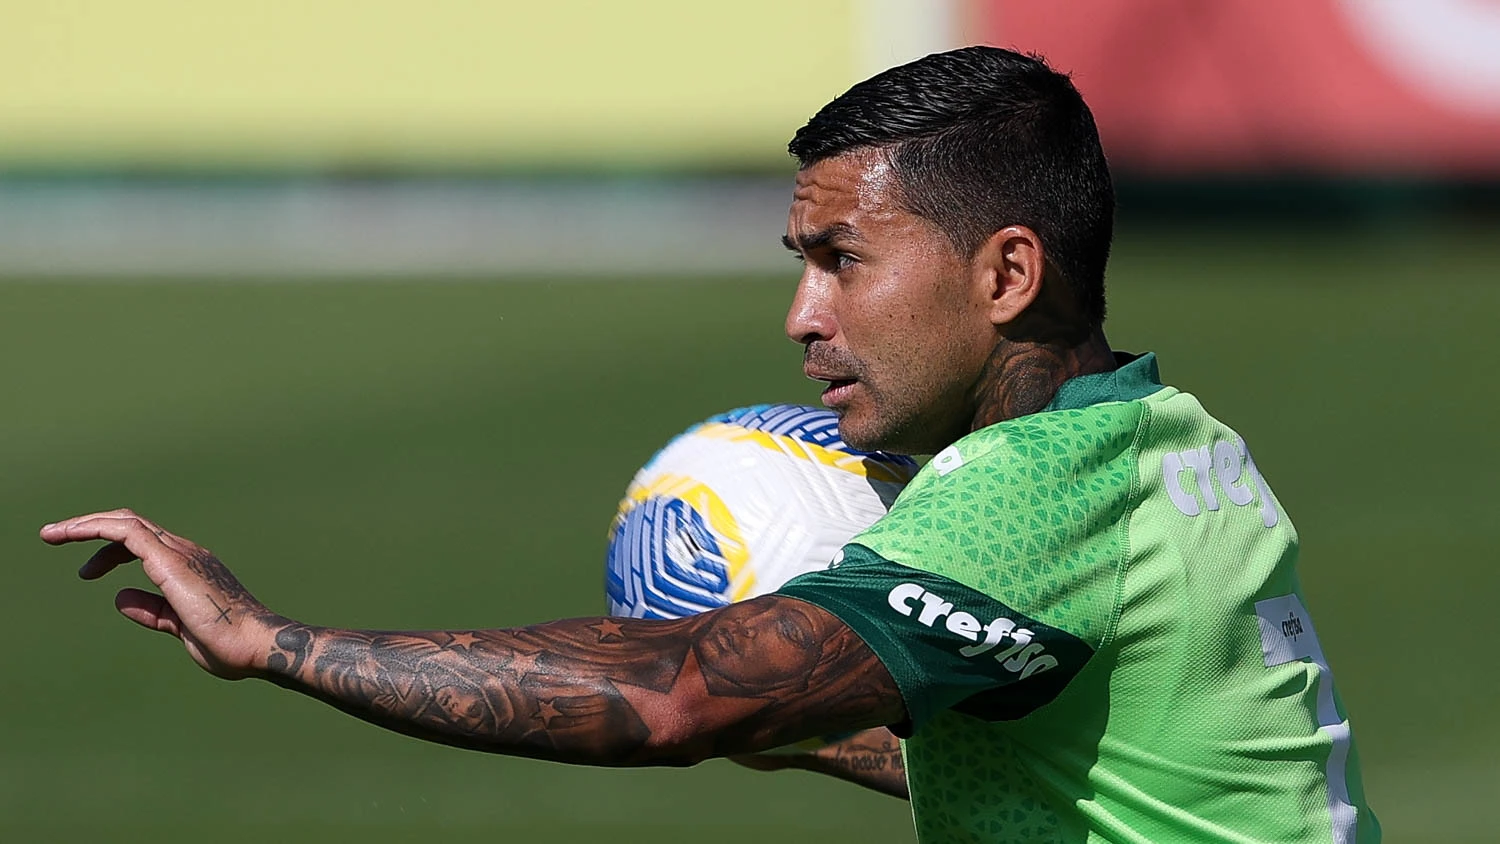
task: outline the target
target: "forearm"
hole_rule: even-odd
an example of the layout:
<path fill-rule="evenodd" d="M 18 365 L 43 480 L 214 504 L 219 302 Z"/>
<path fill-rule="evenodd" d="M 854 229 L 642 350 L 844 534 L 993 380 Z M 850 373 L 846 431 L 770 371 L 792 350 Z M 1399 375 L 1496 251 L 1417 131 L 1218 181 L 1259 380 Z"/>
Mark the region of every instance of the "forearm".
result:
<path fill-rule="evenodd" d="M 740 759 L 743 764 L 763 769 L 791 768 L 825 774 L 903 799 L 910 799 L 900 741 L 887 729 L 882 727 L 864 731 L 809 753 L 781 756 L 755 756 L 756 761 Z"/>
<path fill-rule="evenodd" d="M 738 610 L 674 621 L 575 619 L 510 630 L 414 632 L 349 631 L 285 623 L 276 628 L 263 673 L 275 683 L 312 695 L 370 722 L 421 738 L 481 750 L 595 765 L 688 765 L 707 757 L 754 752 L 827 732 L 867 726 L 902 713 L 871 700 L 875 692 L 859 680 L 868 652 L 851 634 L 824 635 L 821 611 L 783 599 L 778 624 L 817 647 L 797 650 L 797 659 L 768 676 L 763 655 L 746 671 L 739 670 L 732 646 Z M 813 699 L 804 693 L 809 684 L 826 687 L 832 698 Z"/>
<path fill-rule="evenodd" d="M 314 697 L 367 721 L 415 737 L 467 748 L 591 764 L 669 764 L 674 760 L 650 757 L 652 735 L 615 680 L 651 683 L 670 671 L 655 655 L 608 667 L 616 680 L 567 658 L 567 646 L 582 634 L 606 635 L 562 621 L 540 629 L 412 632 L 351 631 L 289 623 L 279 629 L 267 660 L 267 680 Z"/>
<path fill-rule="evenodd" d="M 898 739 L 884 727 L 864 731 L 842 741 L 831 744 L 807 755 L 801 767 L 843 779 L 901 799 L 910 799 L 901 746 Z"/>

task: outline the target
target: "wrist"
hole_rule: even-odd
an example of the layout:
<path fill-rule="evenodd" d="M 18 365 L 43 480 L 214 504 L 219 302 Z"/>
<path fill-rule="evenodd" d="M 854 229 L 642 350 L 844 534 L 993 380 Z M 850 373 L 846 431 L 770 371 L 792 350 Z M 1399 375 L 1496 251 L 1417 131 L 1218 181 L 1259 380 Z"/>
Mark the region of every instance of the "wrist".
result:
<path fill-rule="evenodd" d="M 295 679 L 311 650 L 313 635 L 313 628 L 285 617 L 269 613 L 262 618 L 251 649 L 247 674 L 274 682 Z"/>

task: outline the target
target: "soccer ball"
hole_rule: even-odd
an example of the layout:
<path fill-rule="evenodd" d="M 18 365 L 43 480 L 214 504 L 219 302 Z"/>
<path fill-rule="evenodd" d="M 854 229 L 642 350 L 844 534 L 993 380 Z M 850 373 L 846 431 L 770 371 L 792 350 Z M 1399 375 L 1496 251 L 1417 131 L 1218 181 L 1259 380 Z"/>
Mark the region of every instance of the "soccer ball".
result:
<path fill-rule="evenodd" d="M 675 437 L 638 472 L 628 488 L 610 528 L 605 584 L 610 615 L 643 618 L 679 618 L 771 592 L 800 573 L 826 568 L 838 550 L 857 533 L 883 516 L 919 467 L 907 456 L 857 451 L 840 440 L 835 413 L 811 407 L 779 404 L 746 407 L 715 416 Z"/>

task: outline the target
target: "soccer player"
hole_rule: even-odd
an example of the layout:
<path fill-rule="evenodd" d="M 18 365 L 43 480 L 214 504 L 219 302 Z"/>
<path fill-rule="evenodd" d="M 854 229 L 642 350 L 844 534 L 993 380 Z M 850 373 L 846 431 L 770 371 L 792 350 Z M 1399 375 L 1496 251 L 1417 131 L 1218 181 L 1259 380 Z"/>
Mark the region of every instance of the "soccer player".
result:
<path fill-rule="evenodd" d="M 708 757 L 750 754 L 817 736 L 884 727 L 905 738 L 906 776 L 921 841 L 1377 841 L 1380 830 L 1365 801 L 1348 721 L 1297 582 L 1297 535 L 1242 439 L 1186 393 L 1160 383 L 1154 356 L 1113 353 L 1101 328 L 1114 196 L 1092 117 L 1070 81 L 1033 57 L 978 46 L 927 57 L 864 81 L 820 110 L 790 143 L 800 163 L 784 243 L 806 262 L 787 320 L 788 335 L 805 346 L 805 374 L 828 384 L 822 400 L 840 414 L 844 440 L 859 448 L 934 455 L 885 518 L 855 538 L 823 571 L 798 577 L 771 595 L 676 621 L 579 618 L 514 629 L 383 632 L 326 628 L 282 617 L 258 602 L 209 551 L 125 509 L 45 525 L 47 543 L 107 540 L 81 570 L 90 579 L 138 557 L 161 594 L 125 589 L 115 603 L 129 619 L 179 638 L 197 664 L 223 678 L 260 678 L 321 699 L 357 717 L 425 739 L 497 752 L 596 765 L 692 764 Z"/>

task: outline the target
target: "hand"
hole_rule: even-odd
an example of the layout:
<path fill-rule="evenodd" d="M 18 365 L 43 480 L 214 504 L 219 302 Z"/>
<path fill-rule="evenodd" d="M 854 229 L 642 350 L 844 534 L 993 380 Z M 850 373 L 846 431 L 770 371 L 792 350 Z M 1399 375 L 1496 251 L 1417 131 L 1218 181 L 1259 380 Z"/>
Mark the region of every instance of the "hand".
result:
<path fill-rule="evenodd" d="M 178 637 L 194 661 L 214 675 L 228 679 L 242 679 L 263 666 L 276 622 L 286 623 L 259 603 L 218 559 L 197 544 L 173 534 L 129 510 L 123 509 L 81 516 L 44 526 L 39 533 L 45 542 L 54 545 L 103 539 L 109 541 L 80 568 L 79 577 L 88 580 L 100 578 L 117 566 L 139 559 L 145 573 L 161 594 L 127 587 L 116 595 L 115 605 L 123 615 L 140 625 Z"/>

